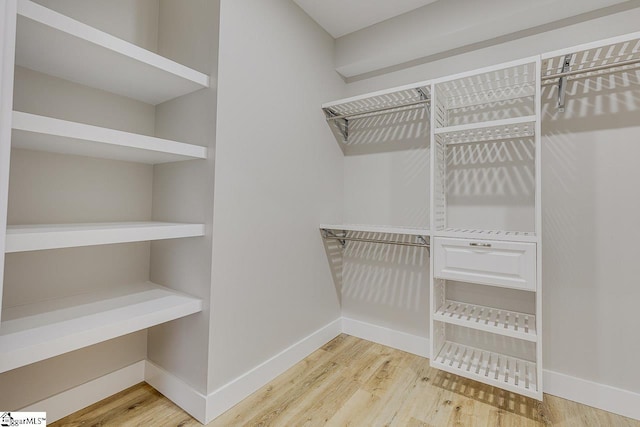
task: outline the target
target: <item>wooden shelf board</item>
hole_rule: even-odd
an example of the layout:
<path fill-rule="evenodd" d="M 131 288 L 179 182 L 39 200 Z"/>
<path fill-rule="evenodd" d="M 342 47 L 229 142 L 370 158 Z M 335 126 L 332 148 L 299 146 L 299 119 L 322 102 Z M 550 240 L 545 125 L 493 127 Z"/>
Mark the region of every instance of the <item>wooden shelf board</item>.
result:
<path fill-rule="evenodd" d="M 120 222 L 118 223 L 49 224 L 43 225 L 29 225 L 7 226 L 5 253 L 85 246 L 143 241 L 190 237 L 204 236 L 204 224 L 149 222 Z"/>
<path fill-rule="evenodd" d="M 118 287 L 105 291 L 39 302 L 22 306 L 5 308 L 3 312 L 3 320 L 0 326 L 0 373 L 91 345 L 121 336 L 202 311 L 202 300 L 173 291 L 149 282 L 123 287 Z"/>
<path fill-rule="evenodd" d="M 155 105 L 206 87 L 210 86 L 209 76 L 87 25 L 28 0 L 18 0 L 18 25 L 16 47 L 16 65 L 31 69 L 81 84 L 104 90 Z"/>
<path fill-rule="evenodd" d="M 205 159 L 208 150 L 204 147 L 158 138 L 58 119 L 21 112 L 14 110 L 12 125 L 12 146 L 16 148 L 127 161 L 152 164 L 156 164 L 194 159 Z"/>

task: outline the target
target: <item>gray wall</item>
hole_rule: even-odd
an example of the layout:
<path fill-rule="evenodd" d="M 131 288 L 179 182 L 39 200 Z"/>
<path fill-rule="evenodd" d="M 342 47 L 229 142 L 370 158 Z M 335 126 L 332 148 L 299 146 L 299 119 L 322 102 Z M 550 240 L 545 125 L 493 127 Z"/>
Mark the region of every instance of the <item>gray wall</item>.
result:
<path fill-rule="evenodd" d="M 300 9 L 288 0 L 222 0 L 221 15 L 214 221 L 212 320 L 210 362 L 213 368 L 209 378 L 210 390 L 220 386 L 239 376 L 340 316 L 338 297 L 331 275 L 318 229 L 322 221 L 342 221 L 342 151 L 334 142 L 318 105 L 342 95 L 343 83 L 332 68 L 333 39 L 321 29 Z"/>

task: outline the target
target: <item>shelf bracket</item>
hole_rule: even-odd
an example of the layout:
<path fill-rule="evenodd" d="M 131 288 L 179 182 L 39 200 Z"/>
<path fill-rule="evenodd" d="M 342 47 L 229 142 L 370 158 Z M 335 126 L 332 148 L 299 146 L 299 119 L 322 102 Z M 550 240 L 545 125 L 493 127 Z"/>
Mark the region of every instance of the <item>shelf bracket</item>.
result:
<path fill-rule="evenodd" d="M 346 237 L 346 232 L 343 232 L 343 235 L 339 235 L 334 233 L 332 230 L 326 229 L 322 229 L 323 238 L 328 239 L 326 238 L 331 238 L 337 240 L 342 248 L 343 250 L 346 246 L 346 240 L 340 238 L 342 237 Z"/>
<path fill-rule="evenodd" d="M 333 120 L 337 129 L 341 134 L 343 138 L 345 143 L 348 141 L 349 131 L 349 123 L 347 118 L 341 118 Z M 339 114 L 329 108 L 324 108 L 323 110 L 325 113 L 327 119 L 333 117 L 339 116 Z"/>
<path fill-rule="evenodd" d="M 559 78 L 558 85 L 558 110 L 563 113 L 565 110 L 566 86 L 567 82 L 567 77 L 566 75 Z M 561 73 L 566 73 L 570 71 L 573 54 L 567 54 L 564 58 Z"/>
<path fill-rule="evenodd" d="M 427 237 L 423 236 L 416 236 L 416 238 L 419 244 L 425 247 L 430 254 L 430 245 L 428 241 L 427 242 Z"/>
<path fill-rule="evenodd" d="M 428 95 L 425 92 L 423 88 L 419 87 L 420 88 L 416 88 L 416 90 L 421 100 L 425 101 L 429 101 L 430 100 Z M 428 115 L 430 116 L 430 103 L 426 103 L 424 104 Z"/>

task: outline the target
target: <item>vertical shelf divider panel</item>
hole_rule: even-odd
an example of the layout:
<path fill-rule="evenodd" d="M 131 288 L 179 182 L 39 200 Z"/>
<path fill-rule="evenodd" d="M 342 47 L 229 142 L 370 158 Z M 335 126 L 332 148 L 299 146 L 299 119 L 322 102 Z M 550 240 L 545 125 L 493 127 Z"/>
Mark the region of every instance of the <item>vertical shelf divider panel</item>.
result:
<path fill-rule="evenodd" d="M 542 138 L 541 126 L 542 118 L 541 96 L 542 88 L 541 84 L 542 76 L 542 61 L 541 57 L 536 57 L 536 90 L 535 100 L 537 120 L 535 126 L 535 173 L 535 234 L 537 238 L 536 245 L 536 253 L 537 257 L 536 268 L 536 287 L 537 287 L 535 304 L 536 306 L 536 328 L 537 332 L 536 361 L 539 395 L 538 399 L 542 401 L 543 385 L 543 352 L 542 345 L 543 339 L 542 332 L 543 330 L 542 321 L 543 288 L 542 283 L 542 250 L 543 246 L 542 237 Z"/>
<path fill-rule="evenodd" d="M 0 313 L 0 320 L 2 316 L 2 304 L 5 256 L 4 256 L 6 232 L 9 183 L 12 117 L 14 76 L 15 64 L 14 65 L 17 15 L 17 0 L 5 0 L 0 3 L 0 14 L 2 34 L 0 34 L 0 162 L 0 257 Z"/>
<path fill-rule="evenodd" d="M 534 57 L 434 80 L 431 90 L 432 107 L 431 116 L 431 226 L 435 249 L 431 258 L 430 297 L 431 365 L 436 368 L 542 400 L 542 359 L 541 236 L 540 57 Z M 500 230 L 469 228 L 449 223 L 447 197 L 449 176 L 447 148 L 458 144 L 481 144 L 499 141 L 517 141 L 524 138 L 533 139 L 535 152 L 532 161 L 535 172 L 534 220 L 530 230 Z M 528 299 L 531 292 L 535 292 L 535 314 L 505 309 L 497 300 L 495 306 L 451 299 L 447 295 L 448 284 L 451 274 L 446 266 L 450 255 L 463 271 L 486 270 L 487 280 L 470 280 L 469 284 L 476 287 L 503 286 L 519 289 L 517 285 L 508 286 L 497 279 L 499 271 L 505 267 L 498 259 L 503 245 L 520 245 L 532 254 L 518 268 L 529 273 L 528 286 L 519 288 L 520 296 Z M 468 343 L 455 341 L 456 328 L 475 334 L 491 334 L 506 342 L 523 341 L 535 344 L 527 352 L 527 360 L 503 352 L 502 347 L 485 344 L 488 348 L 476 348 Z M 451 255 L 437 249 L 444 238 L 459 238 L 460 251 L 454 248 Z M 509 108 L 515 103 L 521 108 Z M 480 161 L 476 167 L 483 167 Z"/>

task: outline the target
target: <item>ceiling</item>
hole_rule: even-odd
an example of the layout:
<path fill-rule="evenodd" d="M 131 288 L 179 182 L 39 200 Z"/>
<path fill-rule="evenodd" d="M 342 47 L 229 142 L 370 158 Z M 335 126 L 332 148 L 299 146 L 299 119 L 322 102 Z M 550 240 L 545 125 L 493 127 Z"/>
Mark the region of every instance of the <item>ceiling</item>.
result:
<path fill-rule="evenodd" d="M 438 0 L 293 0 L 322 27 L 335 38 L 345 35 L 396 16 L 400 15 L 426 5 L 436 2 Z"/>

